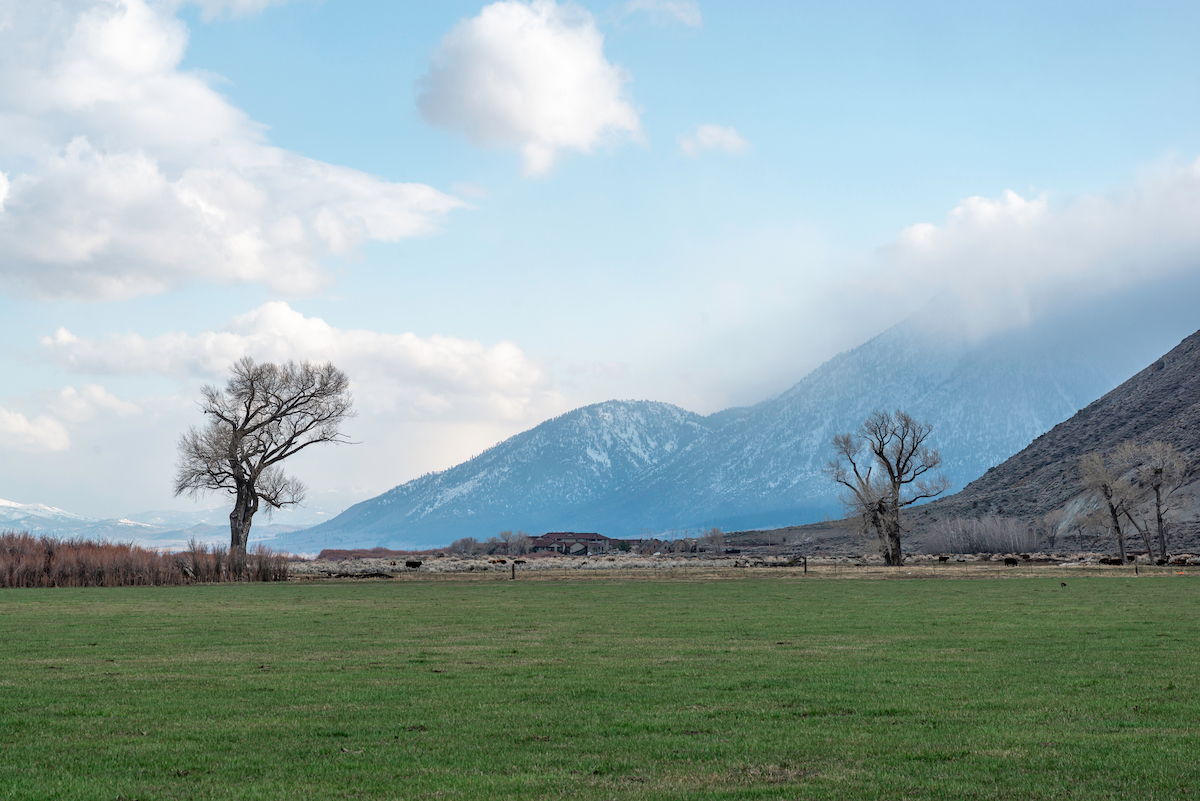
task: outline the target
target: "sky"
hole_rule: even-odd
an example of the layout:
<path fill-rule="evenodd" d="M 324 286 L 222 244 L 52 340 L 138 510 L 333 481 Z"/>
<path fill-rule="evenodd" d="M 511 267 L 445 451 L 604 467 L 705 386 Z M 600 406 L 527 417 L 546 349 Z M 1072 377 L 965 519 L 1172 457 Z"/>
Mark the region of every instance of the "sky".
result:
<path fill-rule="evenodd" d="M 970 337 L 1047 315 L 1066 298 L 1119 292 L 1136 282 L 1196 271 L 1200 261 L 1200 10 L 1194 3 L 825 3 L 692 0 L 437 2 L 302 0 L 0 0 L 0 433 L 0 498 L 102 517 L 193 506 L 172 496 L 177 437 L 199 419 L 199 386 L 223 381 L 235 359 L 332 361 L 350 375 L 358 414 L 345 431 L 358 444 L 302 453 L 290 467 L 310 485 L 310 508 L 333 512 L 430 471 L 445 469 L 520 431 L 579 406 L 614 398 L 662 400 L 704 414 L 761 401 L 786 389 L 822 362 L 884 330 L 936 297 L 951 298 Z"/>

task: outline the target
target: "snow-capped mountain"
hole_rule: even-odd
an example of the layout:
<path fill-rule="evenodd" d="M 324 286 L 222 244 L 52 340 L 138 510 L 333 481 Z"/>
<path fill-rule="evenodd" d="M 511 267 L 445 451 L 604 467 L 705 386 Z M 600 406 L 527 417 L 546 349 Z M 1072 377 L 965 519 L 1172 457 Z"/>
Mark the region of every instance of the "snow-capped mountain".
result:
<path fill-rule="evenodd" d="M 0 530 L 18 530 L 40 535 L 61 536 L 75 536 L 126 541 L 145 538 L 163 529 L 124 518 L 104 520 L 85 517 L 68 511 L 38 503 L 24 504 L 0 499 Z"/>
<path fill-rule="evenodd" d="M 972 338 L 946 319 L 945 308 L 935 304 L 860 346 L 836 356 L 777 397 L 751 407 L 726 410 L 704 418 L 669 404 L 643 401 L 612 401 L 578 409 L 526 431 L 449 470 L 421 477 L 352 507 L 323 525 L 282 538 L 279 547 L 306 550 L 328 547 L 437 547 L 463 536 L 485 538 L 505 529 L 599 531 L 611 536 L 637 537 L 644 532 L 695 531 L 713 524 L 728 529 L 798 524 L 840 514 L 836 488 L 822 473 L 835 434 L 854 430 L 873 410 L 901 408 L 934 424 L 933 444 L 943 452 L 945 471 L 958 488 L 973 480 L 1129 377 L 1196 327 L 1186 314 L 1153 314 L 1171 301 L 1148 291 L 1144 298 L 1126 296 L 1082 305 L 1074 311 L 985 338 Z M 1178 293 L 1181 304 L 1191 293 Z"/>
<path fill-rule="evenodd" d="M 465 463 L 444 472 L 428 474 L 354 506 L 327 523 L 282 539 L 293 550 L 311 550 L 350 537 L 349 542 L 432 543 L 485 532 L 488 537 L 506 528 L 528 530 L 545 526 L 584 526 L 591 519 L 586 512 L 574 516 L 570 510 L 585 510 L 636 484 L 651 470 L 671 463 L 681 453 L 712 434 L 705 418 L 669 404 L 645 401 L 612 401 L 574 410 L 506 440 Z"/>

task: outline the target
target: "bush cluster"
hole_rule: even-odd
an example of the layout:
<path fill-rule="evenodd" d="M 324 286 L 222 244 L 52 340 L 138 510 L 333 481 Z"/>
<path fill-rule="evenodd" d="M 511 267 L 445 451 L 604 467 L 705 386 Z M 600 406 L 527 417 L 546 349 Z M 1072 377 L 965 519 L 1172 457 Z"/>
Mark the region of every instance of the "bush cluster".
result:
<path fill-rule="evenodd" d="M 952 553 L 1016 553 L 1037 550 L 1040 533 L 1026 521 L 992 515 L 974 519 L 957 518 L 940 521 L 932 530 L 925 547 L 931 552 Z"/>
<path fill-rule="evenodd" d="M 227 547 L 211 547 L 193 540 L 185 552 L 174 554 L 145 548 L 129 543 L 115 543 L 83 539 L 60 539 L 15 532 L 0 533 L 0 588 L 181 585 L 186 583 L 247 580 L 252 581 L 284 581 L 288 574 L 288 558 L 260 545 L 244 558 L 230 559 Z"/>

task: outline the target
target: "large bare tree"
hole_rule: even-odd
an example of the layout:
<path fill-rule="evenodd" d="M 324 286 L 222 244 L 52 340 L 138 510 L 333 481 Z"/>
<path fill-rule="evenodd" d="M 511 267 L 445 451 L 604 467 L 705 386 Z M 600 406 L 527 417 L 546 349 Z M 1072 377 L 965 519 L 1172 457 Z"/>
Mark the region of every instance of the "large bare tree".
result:
<path fill-rule="evenodd" d="M 244 557 L 253 516 L 264 502 L 269 512 L 302 502 L 307 487 L 296 478 L 285 475 L 280 462 L 317 443 L 347 443 L 339 426 L 353 414 L 348 376 L 331 364 L 258 363 L 246 356 L 234 364 L 224 390 L 210 384 L 202 387 L 200 406 L 209 419 L 203 428 L 192 427 L 178 440 L 179 460 L 174 494 L 195 497 L 211 492 L 227 492 L 235 501 L 230 515 L 231 557 Z"/>
<path fill-rule="evenodd" d="M 1167 542 L 1168 522 L 1165 515 L 1175 507 L 1174 494 L 1188 481 L 1190 464 L 1187 457 L 1171 444 L 1157 439 L 1144 445 L 1131 440 L 1120 444 L 1114 457 L 1117 462 L 1133 469 L 1132 480 L 1140 487 L 1151 492 L 1153 496 L 1159 558 L 1165 561 L 1169 557 Z M 1148 524 L 1135 518 L 1132 510 L 1126 509 L 1126 516 L 1148 540 Z"/>
<path fill-rule="evenodd" d="M 1114 459 L 1106 459 L 1099 451 L 1086 454 L 1080 458 L 1079 466 L 1082 485 L 1086 490 L 1090 490 L 1109 515 L 1108 526 L 1116 536 L 1120 558 L 1123 563 L 1127 561 L 1125 534 L 1120 522 L 1121 518 L 1136 500 L 1136 493 L 1130 482 L 1123 477 L 1123 466 Z"/>
<path fill-rule="evenodd" d="M 932 424 L 918 421 L 905 412 L 899 410 L 893 415 L 885 411 L 877 411 L 867 418 L 856 432 L 837 435 L 832 441 L 837 456 L 826 465 L 825 473 L 846 489 L 840 498 L 849 513 L 861 520 L 865 528 L 876 533 L 886 565 L 897 566 L 902 564 L 901 536 L 903 531 L 901 516 L 903 509 L 921 500 L 936 497 L 949 488 L 950 482 L 943 474 L 933 472 L 941 465 L 941 457 L 938 451 L 927 446 L 926 441 L 932 432 Z"/>

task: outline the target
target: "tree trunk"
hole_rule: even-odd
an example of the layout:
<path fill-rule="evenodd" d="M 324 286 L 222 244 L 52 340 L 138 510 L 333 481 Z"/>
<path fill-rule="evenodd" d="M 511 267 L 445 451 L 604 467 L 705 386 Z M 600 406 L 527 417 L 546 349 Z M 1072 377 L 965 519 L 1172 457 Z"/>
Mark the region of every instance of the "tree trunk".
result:
<path fill-rule="evenodd" d="M 1110 512 L 1112 526 L 1117 538 L 1120 558 L 1123 564 L 1127 561 L 1124 534 L 1120 526 L 1118 512 L 1111 500 L 1109 500 L 1108 505 Z"/>
<path fill-rule="evenodd" d="M 887 516 L 885 529 L 887 541 L 884 556 L 886 566 L 901 566 L 903 560 L 898 514 Z"/>
<path fill-rule="evenodd" d="M 230 513 L 231 541 L 229 560 L 230 572 L 235 576 L 240 576 L 245 566 L 248 541 L 253 516 L 257 510 L 258 504 L 257 496 L 247 482 L 245 486 L 239 488 L 234 508 Z"/>
<path fill-rule="evenodd" d="M 1162 511 L 1161 483 L 1154 484 L 1158 543 L 1160 551 L 1160 558 L 1164 561 L 1168 560 L 1166 540 L 1166 529 Z"/>

